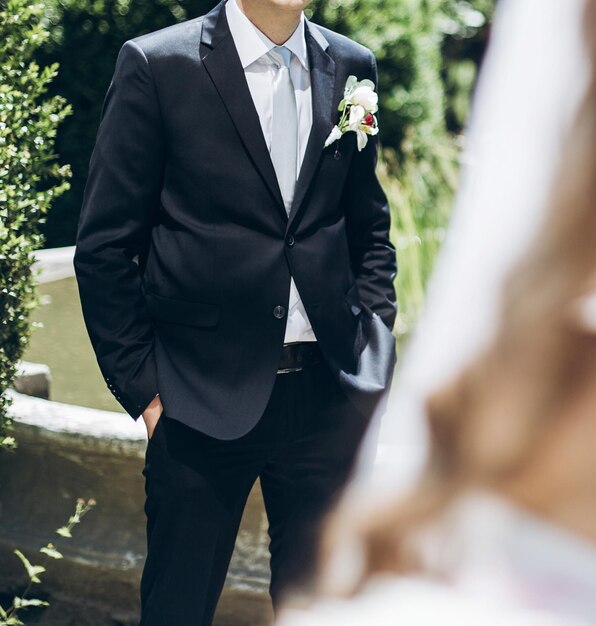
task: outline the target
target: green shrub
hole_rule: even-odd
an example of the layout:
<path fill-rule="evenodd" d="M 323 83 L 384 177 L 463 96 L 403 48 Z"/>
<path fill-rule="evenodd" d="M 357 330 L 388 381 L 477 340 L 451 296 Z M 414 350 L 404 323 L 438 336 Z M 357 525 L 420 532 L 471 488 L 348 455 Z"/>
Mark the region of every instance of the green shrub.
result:
<path fill-rule="evenodd" d="M 16 362 L 22 355 L 29 339 L 29 313 L 36 303 L 36 297 L 32 273 L 33 251 L 42 245 L 39 227 L 53 199 L 67 189 L 68 169 L 57 165 L 54 155 L 54 141 L 58 125 L 70 112 L 62 97 L 47 97 L 46 89 L 57 73 L 57 65 L 41 68 L 33 59 L 35 53 L 47 38 L 47 32 L 43 24 L 43 7 L 23 0 L 2 0 L 0 6 L 0 446 L 12 443 L 7 434 L 8 421 L 6 417 L 8 402 L 4 392 L 14 379 Z"/>
<path fill-rule="evenodd" d="M 60 199 L 53 208 L 43 228 L 49 247 L 73 245 L 88 171 L 89 160 L 95 140 L 103 100 L 111 79 L 119 49 L 126 40 L 208 12 L 216 4 L 216 0 L 44 0 L 50 36 L 37 58 L 47 64 L 59 62 L 60 73 L 51 88 L 52 93 L 63 95 L 73 107 L 74 115 L 61 127 L 57 141 L 57 150 L 61 159 L 72 166 L 71 191 Z"/>
<path fill-rule="evenodd" d="M 399 308 L 395 330 L 399 338 L 409 334 L 424 308 L 427 281 L 433 269 L 435 260 L 443 241 L 447 223 L 451 212 L 453 193 L 457 183 L 458 172 L 455 145 L 450 141 L 437 142 L 428 158 L 422 160 L 414 153 L 413 144 L 406 140 L 403 145 L 398 177 L 394 174 L 398 166 L 393 151 L 385 150 L 379 166 L 380 179 L 387 193 L 392 211 L 391 237 L 396 247 L 399 266 L 399 271 L 396 282 L 396 289 Z"/>
<path fill-rule="evenodd" d="M 441 24 L 443 0 L 398 0 L 390 3 L 385 0 L 316 0 L 313 4 L 313 19 L 355 39 L 373 50 L 377 58 L 381 91 L 380 110 L 382 138 L 383 145 L 399 151 L 405 138 L 410 132 L 409 128 L 416 127 L 420 137 L 439 132 L 444 133 L 444 96 L 441 78 L 441 59 L 440 48 L 442 41 Z"/>
<path fill-rule="evenodd" d="M 457 181 L 458 161 L 457 136 L 448 129 L 448 119 L 452 120 L 452 128 L 458 131 L 467 115 L 467 105 L 476 73 L 476 60 L 446 55 L 445 50 L 455 48 L 463 55 L 462 46 L 484 28 L 492 0 L 474 0 L 474 4 L 459 0 L 314 0 L 313 19 L 368 45 L 377 57 L 379 75 L 381 143 L 384 147 L 380 173 L 392 207 L 392 238 L 396 245 L 400 270 L 396 284 L 399 306 L 397 334 L 407 334 L 422 310 L 426 285 L 448 221 Z"/>

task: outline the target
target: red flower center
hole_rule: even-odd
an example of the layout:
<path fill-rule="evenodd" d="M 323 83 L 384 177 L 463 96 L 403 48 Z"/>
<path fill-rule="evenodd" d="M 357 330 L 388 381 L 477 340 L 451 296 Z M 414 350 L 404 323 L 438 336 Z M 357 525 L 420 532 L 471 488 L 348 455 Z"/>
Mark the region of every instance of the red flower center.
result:
<path fill-rule="evenodd" d="M 364 119 L 364 124 L 370 127 L 373 127 L 374 125 L 374 119 L 373 115 L 369 113 Z"/>

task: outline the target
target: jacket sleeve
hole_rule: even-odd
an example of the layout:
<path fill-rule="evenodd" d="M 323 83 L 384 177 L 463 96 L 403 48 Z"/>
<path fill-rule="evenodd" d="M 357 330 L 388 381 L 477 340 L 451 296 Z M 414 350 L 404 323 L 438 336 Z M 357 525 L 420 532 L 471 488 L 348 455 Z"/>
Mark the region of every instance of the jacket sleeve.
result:
<path fill-rule="evenodd" d="M 396 251 L 390 240 L 390 211 L 388 201 L 379 181 L 376 172 L 378 153 L 378 136 L 370 137 L 367 145 L 362 151 L 354 153 L 343 196 L 343 204 L 345 208 L 346 222 L 352 269 L 356 277 L 359 295 L 363 304 L 373 312 L 377 313 L 388 327 L 392 329 L 395 321 L 397 309 L 394 282 L 397 272 Z M 370 78 L 377 86 L 378 78 L 376 62 L 371 52 L 370 64 L 371 70 Z"/>
<path fill-rule="evenodd" d="M 121 48 L 113 78 L 104 103 L 101 120 L 92 157 L 77 234 L 74 264 L 85 322 L 101 371 L 110 390 L 130 416 L 137 419 L 158 392 L 153 345 L 154 334 L 142 291 L 139 259 L 146 258 L 152 227 L 157 221 L 163 177 L 164 139 L 158 101 L 148 62 L 143 52 L 136 43 L 129 41 Z"/>

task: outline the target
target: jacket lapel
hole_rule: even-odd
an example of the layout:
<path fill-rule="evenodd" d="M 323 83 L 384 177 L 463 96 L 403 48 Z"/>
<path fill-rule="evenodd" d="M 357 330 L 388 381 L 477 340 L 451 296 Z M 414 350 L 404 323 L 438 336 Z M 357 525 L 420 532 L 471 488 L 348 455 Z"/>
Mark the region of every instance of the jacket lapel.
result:
<path fill-rule="evenodd" d="M 201 38 L 201 55 L 202 61 L 235 125 L 244 145 L 255 165 L 272 194 L 283 217 L 287 221 L 287 215 L 276 175 L 262 130 L 260 122 L 236 48 L 228 26 L 225 11 L 225 2 L 221 2 L 204 19 Z"/>
<path fill-rule="evenodd" d="M 298 179 L 288 225 L 289 227 L 295 218 L 310 186 L 323 152 L 325 142 L 333 127 L 333 113 L 336 76 L 335 62 L 323 49 L 311 32 L 310 23 L 306 30 L 306 36 L 310 65 L 313 112 L 313 123 L 302 166 Z"/>

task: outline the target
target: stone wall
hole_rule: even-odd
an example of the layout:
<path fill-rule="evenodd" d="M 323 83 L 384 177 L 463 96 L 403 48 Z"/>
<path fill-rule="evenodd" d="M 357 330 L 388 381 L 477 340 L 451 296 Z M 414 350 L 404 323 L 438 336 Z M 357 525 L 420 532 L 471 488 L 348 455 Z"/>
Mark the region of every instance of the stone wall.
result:
<path fill-rule="evenodd" d="M 13 412 L 20 413 L 15 426 L 15 435 L 19 445 L 17 450 L 0 455 L 0 594 L 9 598 L 25 586 L 24 572 L 12 550 L 17 546 L 36 563 L 42 556 L 37 551 L 49 541 L 54 541 L 66 558 L 61 561 L 50 561 L 41 586 L 35 586 L 34 595 L 50 600 L 51 606 L 41 611 L 32 611 L 28 623 L 49 626 L 133 626 L 138 620 L 138 586 L 145 553 L 144 484 L 142 474 L 146 441 L 143 425 L 119 414 L 103 415 L 103 423 L 98 419 L 103 412 L 30 398 L 13 393 Z M 268 622 L 270 610 L 266 592 L 268 571 L 266 526 L 259 491 L 255 490 L 249 501 L 217 622 L 219 626 L 262 626 Z M 78 497 L 97 499 L 97 504 L 74 530 L 72 539 L 61 539 L 54 531 L 66 522 Z"/>

